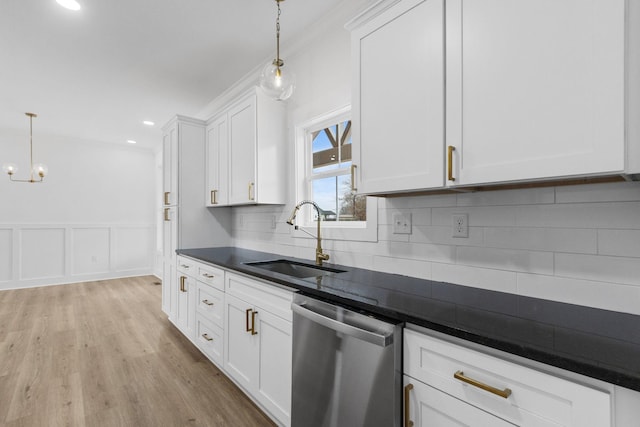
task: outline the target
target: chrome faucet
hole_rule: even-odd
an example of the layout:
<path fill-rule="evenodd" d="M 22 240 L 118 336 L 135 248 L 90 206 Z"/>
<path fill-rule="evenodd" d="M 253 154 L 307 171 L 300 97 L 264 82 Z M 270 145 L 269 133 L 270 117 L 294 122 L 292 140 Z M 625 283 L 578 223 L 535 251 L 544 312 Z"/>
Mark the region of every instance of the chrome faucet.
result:
<path fill-rule="evenodd" d="M 327 261 L 330 257 L 329 254 L 324 253 L 321 244 L 321 211 L 318 205 L 314 202 L 310 200 L 303 200 L 295 206 L 289 218 L 286 222 L 290 225 L 294 226 L 294 220 L 298 211 L 300 207 L 306 204 L 310 204 L 316 209 L 318 217 L 317 224 L 317 233 L 316 237 L 317 241 L 316 252 L 316 257 L 315 261 L 316 265 L 322 265 L 323 261 Z M 299 227 L 295 226 L 296 230 Z"/>

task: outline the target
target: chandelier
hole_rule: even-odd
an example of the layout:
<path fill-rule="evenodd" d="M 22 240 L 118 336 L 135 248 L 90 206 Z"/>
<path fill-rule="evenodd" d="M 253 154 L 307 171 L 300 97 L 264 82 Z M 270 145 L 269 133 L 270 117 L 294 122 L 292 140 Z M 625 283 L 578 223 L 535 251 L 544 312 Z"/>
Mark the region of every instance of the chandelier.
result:
<path fill-rule="evenodd" d="M 18 170 L 17 164 L 9 163 L 3 165 L 3 171 L 8 174 L 11 181 L 16 182 L 38 183 L 43 181 L 44 176 L 47 174 L 48 170 L 47 166 L 41 163 L 34 164 L 33 161 L 32 124 L 33 118 L 38 116 L 36 114 L 27 112 L 25 114 L 29 117 L 30 127 L 30 136 L 29 140 L 30 146 L 30 164 L 31 168 L 30 175 L 30 179 L 15 179 L 14 175 Z M 35 179 L 36 175 L 40 179 Z"/>

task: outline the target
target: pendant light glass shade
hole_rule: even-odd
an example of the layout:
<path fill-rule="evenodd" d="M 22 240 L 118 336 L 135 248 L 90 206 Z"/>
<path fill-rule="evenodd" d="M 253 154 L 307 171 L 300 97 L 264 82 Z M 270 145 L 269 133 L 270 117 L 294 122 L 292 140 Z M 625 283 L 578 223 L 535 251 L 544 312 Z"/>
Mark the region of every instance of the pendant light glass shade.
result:
<path fill-rule="evenodd" d="M 277 65 L 276 61 L 269 63 L 263 68 L 260 79 L 260 86 L 268 96 L 274 99 L 283 101 L 289 98 L 293 94 L 295 87 L 295 75 L 287 70 L 284 70 L 282 65 Z"/>
<path fill-rule="evenodd" d="M 263 69 L 260 78 L 260 86 L 268 96 L 276 100 L 284 101 L 292 96 L 295 86 L 295 75 L 290 71 L 283 69 L 284 65 L 284 61 L 280 57 L 280 16 L 281 14 L 280 3 L 285 0 L 275 0 L 277 4 L 276 37 L 276 59 L 266 65 Z"/>

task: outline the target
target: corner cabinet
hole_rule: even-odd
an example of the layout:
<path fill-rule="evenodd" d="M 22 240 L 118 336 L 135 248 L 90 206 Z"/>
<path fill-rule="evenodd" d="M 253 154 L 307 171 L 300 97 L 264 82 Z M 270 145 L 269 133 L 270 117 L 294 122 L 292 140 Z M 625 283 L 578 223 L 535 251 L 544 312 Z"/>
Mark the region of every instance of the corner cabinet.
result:
<path fill-rule="evenodd" d="M 383 0 L 374 4 L 346 25 L 352 33 L 353 74 L 353 147 L 358 192 L 369 194 L 414 191 L 426 189 L 640 173 L 640 126 L 635 119 L 640 113 L 640 7 L 624 0 L 482 0 L 468 2 L 453 0 Z"/>
<path fill-rule="evenodd" d="M 171 321 L 175 322 L 178 308 L 178 292 L 176 250 L 185 247 L 205 247 L 228 246 L 230 242 L 230 211 L 226 210 L 209 211 L 202 203 L 205 181 L 205 122 L 184 116 L 175 116 L 163 129 L 163 192 L 162 197 L 163 243 L 163 277 L 162 308 Z"/>
<path fill-rule="evenodd" d="M 405 425 L 427 425 L 436 427 L 458 425 L 488 426 L 555 427 L 612 426 L 612 396 L 608 390 L 601 390 L 537 370 L 443 339 L 405 328 L 404 341 L 404 373 Z"/>
<path fill-rule="evenodd" d="M 226 281 L 226 302 L 225 353 L 224 370 L 261 405 L 281 423 L 286 426 L 290 425 L 292 356 L 292 314 L 291 310 L 292 292 L 242 276 L 227 272 Z"/>
<path fill-rule="evenodd" d="M 444 62 L 444 0 L 405 0 L 398 3 L 352 31 L 353 80 L 352 85 L 353 137 L 354 163 L 357 167 L 356 186 L 359 193 L 370 194 L 440 187 L 444 185 Z"/>
<path fill-rule="evenodd" d="M 205 193 L 205 206 L 216 206 L 254 204 L 286 204 L 286 166 L 289 155 L 286 146 L 287 137 L 286 132 L 284 103 L 269 99 L 257 88 L 252 88 L 216 115 L 207 127 L 207 187 Z"/>

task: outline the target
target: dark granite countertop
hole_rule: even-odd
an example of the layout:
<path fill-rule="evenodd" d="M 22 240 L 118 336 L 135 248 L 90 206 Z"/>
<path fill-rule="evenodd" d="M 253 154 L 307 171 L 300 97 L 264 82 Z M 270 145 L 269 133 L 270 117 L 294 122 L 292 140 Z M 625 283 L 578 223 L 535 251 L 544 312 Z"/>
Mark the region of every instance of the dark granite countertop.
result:
<path fill-rule="evenodd" d="M 539 299 L 410 277 L 330 264 L 325 266 L 347 270 L 342 273 L 332 273 L 326 276 L 299 279 L 244 264 L 250 262 L 285 258 L 306 263 L 310 261 L 268 253 L 230 247 L 177 250 L 179 254 L 291 287 L 303 294 L 394 319 L 415 324 L 503 351 L 635 390 L 640 391 L 640 316 Z"/>

